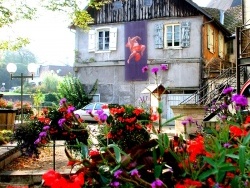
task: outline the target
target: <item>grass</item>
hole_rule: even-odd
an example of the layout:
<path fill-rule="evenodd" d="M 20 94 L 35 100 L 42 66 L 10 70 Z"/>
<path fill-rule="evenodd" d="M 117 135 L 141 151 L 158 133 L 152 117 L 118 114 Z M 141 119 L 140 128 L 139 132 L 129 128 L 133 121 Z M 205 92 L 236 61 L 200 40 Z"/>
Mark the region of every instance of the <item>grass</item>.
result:
<path fill-rule="evenodd" d="M 21 95 L 21 93 L 13 92 L 1 92 L 1 94 L 3 94 L 5 96 L 10 96 L 17 95 Z M 25 95 L 31 95 L 29 94 L 22 94 Z"/>

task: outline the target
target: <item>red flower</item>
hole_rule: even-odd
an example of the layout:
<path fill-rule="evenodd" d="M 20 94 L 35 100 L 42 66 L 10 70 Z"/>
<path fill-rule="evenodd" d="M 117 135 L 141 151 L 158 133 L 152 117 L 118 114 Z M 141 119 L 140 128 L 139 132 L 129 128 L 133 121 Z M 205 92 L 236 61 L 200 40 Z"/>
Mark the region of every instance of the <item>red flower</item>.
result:
<path fill-rule="evenodd" d="M 240 136 L 244 136 L 248 133 L 246 131 L 241 129 L 240 127 L 236 126 L 231 126 L 229 130 L 231 131 L 229 132 L 233 135 L 232 136 L 238 137 Z"/>
<path fill-rule="evenodd" d="M 101 153 L 97 150 L 90 150 L 89 152 L 89 156 L 92 157 L 100 154 Z"/>
<path fill-rule="evenodd" d="M 124 119 L 124 122 L 128 123 L 132 123 L 136 121 L 136 117 L 130 117 L 132 118 L 128 118 Z"/>
<path fill-rule="evenodd" d="M 150 120 L 152 121 L 156 121 L 158 118 L 159 117 L 155 114 L 151 114 Z"/>
<path fill-rule="evenodd" d="M 84 174 L 82 171 L 81 173 L 71 176 L 71 181 L 73 182 L 72 186 L 74 183 L 74 187 L 75 186 L 79 185 L 80 188 L 83 184 L 84 186 Z"/>
<path fill-rule="evenodd" d="M 53 170 L 49 170 L 44 174 L 43 174 L 42 178 L 44 181 L 44 185 L 47 186 L 52 186 L 54 183 L 56 179 L 60 179 L 61 177 L 61 175 L 55 171 Z"/>
<path fill-rule="evenodd" d="M 106 104 L 104 104 L 104 106 L 103 104 L 101 108 L 104 109 L 108 109 L 108 105 Z"/>
<path fill-rule="evenodd" d="M 205 139 L 201 136 L 199 136 L 193 140 L 189 142 L 189 146 L 188 146 L 187 150 L 190 155 L 189 157 L 190 161 L 191 162 L 195 162 L 196 158 L 197 155 L 201 155 L 201 154 L 205 153 L 204 140 Z"/>
<path fill-rule="evenodd" d="M 133 131 L 134 130 L 134 126 L 132 126 L 126 125 L 126 129 L 129 131 Z"/>
<path fill-rule="evenodd" d="M 247 116 L 245 120 L 245 124 L 250 123 L 250 116 Z"/>
<path fill-rule="evenodd" d="M 177 183 L 175 187 L 176 188 L 200 188 L 202 187 L 202 183 L 198 181 L 196 181 L 188 178 L 186 179 L 181 183 Z"/>
<path fill-rule="evenodd" d="M 144 109 L 137 108 L 133 110 L 133 113 L 137 116 L 139 116 L 143 111 L 144 113 Z"/>
<path fill-rule="evenodd" d="M 152 128 L 154 126 L 151 124 L 147 124 L 146 127 L 149 132 Z"/>

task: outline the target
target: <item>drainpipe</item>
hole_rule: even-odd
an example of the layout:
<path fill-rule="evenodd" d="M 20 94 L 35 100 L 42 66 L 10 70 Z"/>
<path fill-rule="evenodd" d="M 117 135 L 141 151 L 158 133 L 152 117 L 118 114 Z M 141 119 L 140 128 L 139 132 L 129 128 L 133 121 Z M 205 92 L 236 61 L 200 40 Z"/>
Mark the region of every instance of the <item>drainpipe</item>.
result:
<path fill-rule="evenodd" d="M 239 40 L 240 34 L 240 28 L 238 27 L 236 27 L 236 93 L 239 94 L 240 92 L 240 61 L 239 57 L 240 59 L 239 55 L 240 53 L 239 49 L 240 41 L 239 43 L 240 38 Z"/>
<path fill-rule="evenodd" d="M 220 10 L 220 22 L 223 26 L 224 24 L 224 15 L 225 11 L 224 10 Z"/>

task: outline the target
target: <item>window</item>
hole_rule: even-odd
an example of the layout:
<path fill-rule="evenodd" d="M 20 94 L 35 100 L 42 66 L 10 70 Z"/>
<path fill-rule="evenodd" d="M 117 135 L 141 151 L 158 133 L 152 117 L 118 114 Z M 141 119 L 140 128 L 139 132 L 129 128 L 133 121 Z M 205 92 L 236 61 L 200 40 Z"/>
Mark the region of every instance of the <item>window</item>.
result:
<path fill-rule="evenodd" d="M 175 24 L 171 25 L 165 25 L 164 30 L 165 28 L 165 33 L 164 40 L 165 38 L 164 44 L 165 48 L 178 47 L 180 47 L 181 42 L 180 33 L 180 24 Z"/>
<path fill-rule="evenodd" d="M 185 21 L 178 24 L 167 24 L 163 25 L 162 23 L 156 24 L 154 26 L 154 46 L 159 49 L 162 48 L 173 48 L 173 49 L 185 48 L 190 47 L 190 38 L 191 26 L 191 22 L 187 21 Z"/>
<path fill-rule="evenodd" d="M 98 31 L 98 50 L 109 50 L 109 31 Z"/>
<path fill-rule="evenodd" d="M 117 28 L 112 28 L 106 27 L 108 28 L 99 28 L 91 30 L 89 30 L 88 45 L 88 51 L 91 52 L 108 52 L 114 50 L 116 50 L 117 40 Z"/>
<path fill-rule="evenodd" d="M 207 37 L 208 35 L 207 42 L 208 46 L 207 47 L 211 53 L 214 53 L 214 31 L 211 25 L 208 25 L 207 30 Z"/>

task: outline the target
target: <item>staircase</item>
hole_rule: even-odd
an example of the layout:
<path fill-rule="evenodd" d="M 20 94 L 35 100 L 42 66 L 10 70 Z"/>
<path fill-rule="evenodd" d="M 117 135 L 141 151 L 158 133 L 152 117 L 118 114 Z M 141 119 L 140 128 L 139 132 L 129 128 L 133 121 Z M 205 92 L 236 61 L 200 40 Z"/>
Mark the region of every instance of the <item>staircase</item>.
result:
<path fill-rule="evenodd" d="M 219 108 L 215 109 L 213 108 L 215 103 L 216 104 L 217 104 L 223 100 L 224 94 L 222 93 L 225 88 L 230 87 L 236 88 L 236 69 L 234 68 L 229 68 L 222 72 L 222 73 L 212 80 L 208 81 L 207 84 L 206 84 L 193 94 L 189 97 L 180 103 L 180 105 L 190 104 L 203 105 L 207 107 L 207 109 L 205 117 L 203 121 L 208 121 L 212 119 L 220 110 Z M 246 81 L 245 76 L 246 69 L 245 67 L 241 67 L 240 72 L 240 78 L 242 78 L 240 85 L 242 86 L 245 82 Z M 236 90 L 235 88 L 234 93 Z"/>

